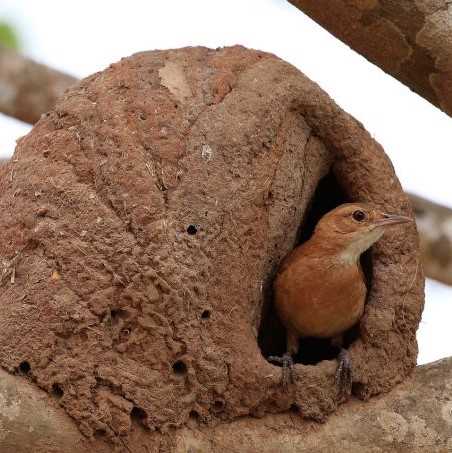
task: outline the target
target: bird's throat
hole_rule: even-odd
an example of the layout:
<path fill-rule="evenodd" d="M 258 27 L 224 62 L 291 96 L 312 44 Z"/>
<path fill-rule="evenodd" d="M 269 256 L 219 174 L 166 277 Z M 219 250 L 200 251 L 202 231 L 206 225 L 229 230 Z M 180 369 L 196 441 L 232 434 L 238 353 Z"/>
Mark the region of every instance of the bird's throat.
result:
<path fill-rule="evenodd" d="M 371 247 L 383 234 L 383 229 L 374 229 L 366 234 L 358 237 L 355 237 L 354 240 L 345 245 L 339 255 L 341 259 L 344 263 L 356 263 L 359 259 L 362 253 Z"/>

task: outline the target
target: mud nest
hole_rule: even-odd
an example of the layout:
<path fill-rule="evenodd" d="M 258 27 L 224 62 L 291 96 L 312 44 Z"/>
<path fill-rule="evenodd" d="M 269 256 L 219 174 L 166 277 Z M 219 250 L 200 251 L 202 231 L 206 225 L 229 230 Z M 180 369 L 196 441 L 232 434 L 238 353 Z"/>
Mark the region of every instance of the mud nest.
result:
<path fill-rule="evenodd" d="M 287 390 L 280 387 L 280 370 L 264 358 L 281 341 L 281 333 L 268 327 L 271 282 L 280 261 L 309 230 L 321 212 L 343 201 L 372 201 L 391 211 L 411 215 L 411 209 L 385 153 L 356 120 L 341 110 L 320 88 L 292 66 L 267 53 L 234 47 L 215 50 L 197 48 L 139 53 L 87 78 L 68 91 L 52 111 L 44 116 L 27 136 L 20 140 L 11 163 L 0 167 L 0 255 L 1 261 L 0 366 L 24 375 L 48 392 L 74 418 L 85 435 L 118 438 L 140 428 L 165 432 L 183 425 L 189 418 L 204 422 L 297 409 L 302 416 L 323 420 L 338 405 L 334 377 L 336 361 L 318 351 L 313 359 L 296 365 L 297 382 Z M 423 305 L 423 279 L 420 267 L 415 226 L 384 236 L 368 257 L 369 296 L 364 317 L 349 345 L 354 371 L 353 392 L 362 399 L 387 390 L 408 375 L 415 365 L 417 350 L 415 335 Z"/>

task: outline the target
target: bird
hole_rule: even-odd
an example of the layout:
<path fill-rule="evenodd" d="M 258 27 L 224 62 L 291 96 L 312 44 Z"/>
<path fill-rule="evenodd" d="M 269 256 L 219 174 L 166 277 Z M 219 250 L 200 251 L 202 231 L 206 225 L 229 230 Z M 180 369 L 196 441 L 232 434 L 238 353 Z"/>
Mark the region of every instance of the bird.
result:
<path fill-rule="evenodd" d="M 342 334 L 356 324 L 363 315 L 367 293 L 367 286 L 360 262 L 360 255 L 380 239 L 387 229 L 393 226 L 413 221 L 410 217 L 386 213 L 371 203 L 345 203 L 326 213 L 318 222 L 310 239 L 295 248 L 282 262 L 277 272 L 273 285 L 276 312 L 286 329 L 286 352 L 282 357 L 270 356 L 268 361 L 280 363 L 283 367 L 282 382 L 285 387 L 294 381 L 293 356 L 299 352 L 299 338 L 308 337 L 329 339 L 340 348 L 335 378 L 341 398 L 351 392 L 352 374 L 352 365 L 347 351 L 342 345 Z"/>

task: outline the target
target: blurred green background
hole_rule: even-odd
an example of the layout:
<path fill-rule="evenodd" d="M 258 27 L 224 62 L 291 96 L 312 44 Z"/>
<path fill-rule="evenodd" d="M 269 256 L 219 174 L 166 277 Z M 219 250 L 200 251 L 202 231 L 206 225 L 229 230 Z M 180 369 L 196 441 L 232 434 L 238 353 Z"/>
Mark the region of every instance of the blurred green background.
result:
<path fill-rule="evenodd" d="M 20 47 L 20 42 L 18 34 L 15 29 L 14 26 L 6 22 L 0 20 L 0 44 L 8 48 L 18 50 Z"/>

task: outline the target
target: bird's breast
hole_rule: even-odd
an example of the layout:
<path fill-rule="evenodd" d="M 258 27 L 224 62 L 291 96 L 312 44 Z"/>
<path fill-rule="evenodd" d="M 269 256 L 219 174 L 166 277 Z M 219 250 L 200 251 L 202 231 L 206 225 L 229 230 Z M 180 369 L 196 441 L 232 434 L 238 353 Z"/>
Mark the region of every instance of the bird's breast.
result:
<path fill-rule="evenodd" d="M 362 272 L 358 263 L 351 263 L 345 264 L 341 261 L 312 259 L 312 260 L 298 260 L 285 268 L 283 272 L 277 276 L 274 287 L 276 308 L 284 324 L 297 332 L 300 336 L 331 337 L 339 335 L 355 324 L 362 316 L 367 291 Z"/>

